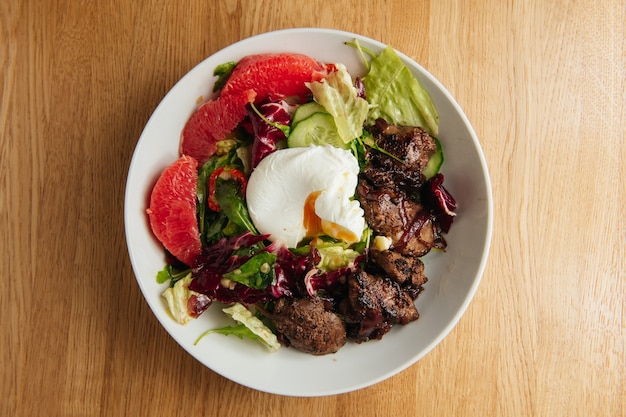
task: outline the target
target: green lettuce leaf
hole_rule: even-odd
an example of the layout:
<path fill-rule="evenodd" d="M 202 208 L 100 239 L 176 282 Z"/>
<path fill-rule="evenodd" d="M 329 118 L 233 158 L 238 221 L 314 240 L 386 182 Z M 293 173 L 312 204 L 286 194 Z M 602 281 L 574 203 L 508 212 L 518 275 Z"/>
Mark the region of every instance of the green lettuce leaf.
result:
<path fill-rule="evenodd" d="M 439 115 L 429 94 L 422 86 L 419 81 L 403 63 L 392 47 L 387 46 L 377 57 L 371 60 L 368 74 L 363 78 L 368 102 L 372 105 L 366 121 L 371 125 L 379 118 L 383 118 L 389 123 L 408 126 L 420 126 L 434 136 L 438 136 Z"/>
<path fill-rule="evenodd" d="M 187 324 L 193 317 L 189 314 L 187 305 L 190 297 L 195 294 L 199 294 L 188 289 L 189 284 L 192 280 L 191 272 L 188 275 L 176 282 L 173 286 L 166 289 L 162 294 L 168 304 L 168 308 L 173 318 L 180 324 Z"/>
<path fill-rule="evenodd" d="M 234 335 L 240 338 L 246 337 L 260 342 L 271 351 L 274 352 L 280 348 L 280 343 L 272 331 L 258 318 L 253 315 L 246 307 L 239 303 L 235 303 L 230 306 L 223 309 L 224 312 L 239 323 L 234 326 L 227 326 L 206 331 L 196 340 L 195 345 L 205 336 L 212 333 L 217 333 L 225 335 Z"/>
<path fill-rule="evenodd" d="M 361 136 L 363 124 L 368 114 L 368 104 L 366 100 L 358 96 L 358 92 L 354 86 L 352 78 L 343 64 L 334 64 L 337 70 L 330 73 L 325 79 L 320 82 L 316 82 L 306 83 L 313 94 L 315 101 L 324 107 L 326 111 L 332 115 L 340 137 L 344 143 L 348 143 L 354 139 Z"/>
<path fill-rule="evenodd" d="M 339 244 L 335 245 L 324 245 L 316 246 L 321 256 L 321 259 L 317 266 L 321 270 L 326 272 L 333 271 L 346 266 L 352 261 L 358 257 L 359 253 L 352 249 L 346 248 Z"/>

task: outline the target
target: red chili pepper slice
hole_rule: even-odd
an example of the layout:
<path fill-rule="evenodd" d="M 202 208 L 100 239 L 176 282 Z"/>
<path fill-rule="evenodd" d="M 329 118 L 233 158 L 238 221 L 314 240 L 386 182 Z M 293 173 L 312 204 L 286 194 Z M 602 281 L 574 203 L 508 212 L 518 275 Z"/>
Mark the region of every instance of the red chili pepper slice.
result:
<path fill-rule="evenodd" d="M 215 169 L 209 178 L 208 185 L 208 205 L 210 209 L 216 212 L 221 211 L 215 195 L 216 183 L 217 178 L 219 177 L 223 179 L 233 179 L 238 181 L 241 186 L 241 192 L 245 197 L 245 193 L 247 184 L 247 180 L 244 174 L 236 168 L 229 166 L 223 166 Z"/>

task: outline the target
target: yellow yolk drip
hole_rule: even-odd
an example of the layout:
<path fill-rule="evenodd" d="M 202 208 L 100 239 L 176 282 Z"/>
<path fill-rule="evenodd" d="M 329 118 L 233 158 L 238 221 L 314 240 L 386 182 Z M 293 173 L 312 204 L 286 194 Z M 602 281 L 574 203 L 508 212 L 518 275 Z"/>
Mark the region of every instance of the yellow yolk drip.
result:
<path fill-rule="evenodd" d="M 303 225 L 306 231 L 306 237 L 314 237 L 322 235 L 327 235 L 337 239 L 342 240 L 348 243 L 355 243 L 359 241 L 359 238 L 354 233 L 342 226 L 330 221 L 321 219 L 315 212 L 315 203 L 322 191 L 318 190 L 310 193 L 305 201 L 304 208 Z"/>
<path fill-rule="evenodd" d="M 307 233 L 307 237 L 312 237 L 319 236 L 323 232 L 322 225 L 322 219 L 316 214 L 315 209 L 315 203 L 317 199 L 321 193 L 321 190 L 315 191 L 309 194 L 305 200 L 304 209 L 303 225 Z"/>
<path fill-rule="evenodd" d="M 323 232 L 327 235 L 346 242 L 351 244 L 359 241 L 359 239 L 354 233 L 342 226 L 332 222 L 326 220 L 322 220 L 322 228 Z"/>

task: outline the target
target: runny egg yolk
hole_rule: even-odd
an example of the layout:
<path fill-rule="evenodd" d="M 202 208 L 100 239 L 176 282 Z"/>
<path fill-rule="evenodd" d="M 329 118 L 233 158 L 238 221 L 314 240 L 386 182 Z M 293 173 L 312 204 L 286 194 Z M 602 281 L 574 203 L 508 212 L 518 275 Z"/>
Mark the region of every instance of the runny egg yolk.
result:
<path fill-rule="evenodd" d="M 315 212 L 315 203 L 317 199 L 321 193 L 321 189 L 310 193 L 307 197 L 304 204 L 304 208 L 303 225 L 306 231 L 308 237 L 314 237 L 319 235 L 322 231 L 322 220 Z"/>
<path fill-rule="evenodd" d="M 355 243 L 359 241 L 359 237 L 349 230 L 333 222 L 320 218 L 315 211 L 315 204 L 322 191 L 318 190 L 310 193 L 305 200 L 304 208 L 303 225 L 306 231 L 306 237 L 314 237 L 323 235 L 327 235 L 337 239 L 342 240 L 348 243 Z"/>

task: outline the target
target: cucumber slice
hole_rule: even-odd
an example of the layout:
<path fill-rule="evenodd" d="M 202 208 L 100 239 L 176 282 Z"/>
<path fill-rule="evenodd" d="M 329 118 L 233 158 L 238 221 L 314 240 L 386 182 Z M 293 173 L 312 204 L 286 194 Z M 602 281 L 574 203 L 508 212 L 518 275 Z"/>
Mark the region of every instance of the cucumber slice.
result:
<path fill-rule="evenodd" d="M 298 106 L 293 116 L 291 123 L 293 125 L 317 112 L 326 112 L 325 108 L 321 105 L 314 101 L 312 101 Z"/>
<path fill-rule="evenodd" d="M 340 148 L 347 149 L 350 143 L 344 143 L 339 136 L 334 120 L 333 116 L 325 112 L 316 112 L 308 117 L 292 125 L 290 133 L 288 137 L 288 147 L 292 148 L 297 147 L 306 147 L 310 145 L 331 145 Z"/>
<path fill-rule="evenodd" d="M 427 164 L 422 171 L 422 173 L 427 180 L 435 176 L 439 171 L 444 161 L 443 151 L 440 142 L 436 137 L 432 136 L 435 142 L 436 146 L 436 150 L 430 157 Z"/>

